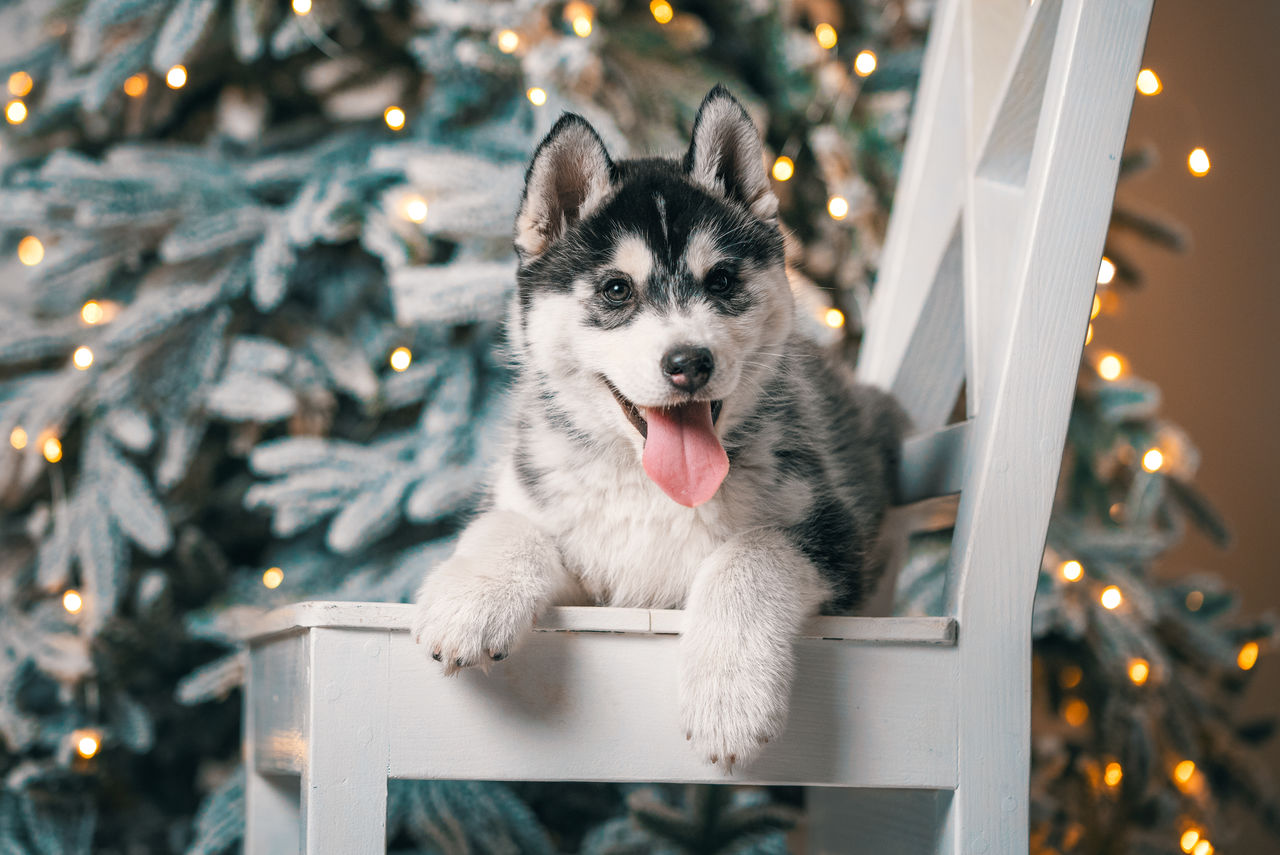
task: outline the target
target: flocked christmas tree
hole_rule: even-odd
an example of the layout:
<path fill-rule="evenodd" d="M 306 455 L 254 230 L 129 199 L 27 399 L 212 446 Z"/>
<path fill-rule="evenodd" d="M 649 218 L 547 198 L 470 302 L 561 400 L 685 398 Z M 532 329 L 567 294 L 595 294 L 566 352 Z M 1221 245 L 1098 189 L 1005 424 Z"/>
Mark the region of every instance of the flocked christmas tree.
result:
<path fill-rule="evenodd" d="M 931 4 L 920 0 L 845 2 L 457 2 L 446 0 L 209 0 L 18 0 L 0 6 L 0 69 L 10 92 L 0 150 L 0 479 L 0 852 L 222 851 L 236 845 L 241 827 L 236 632 L 265 608 L 305 598 L 403 600 L 449 545 L 489 460 L 505 377 L 499 327 L 515 269 L 509 234 L 527 156 L 563 109 L 587 115 L 617 153 L 676 152 L 703 92 L 723 80 L 750 105 L 767 138 L 805 330 L 854 357 L 895 179 Z M 1247 749 L 1268 727 L 1234 720 L 1230 706 L 1276 626 L 1235 616 L 1235 598 L 1211 577 L 1166 584 L 1148 573 L 1189 521 L 1220 534 L 1222 527 L 1192 486 L 1196 455 L 1187 437 L 1158 418 L 1158 392 L 1092 344 L 1086 354 L 1038 599 L 1032 845 L 1039 852 L 1204 852 L 1227 839 L 1222 806 L 1241 801 L 1280 832 L 1276 795 Z M 795 791 L 392 782 L 388 826 L 394 843 L 435 852 L 784 852 Z M 919 536 L 900 589 L 904 612 L 936 609 L 948 533 Z M 1110 250 L 1100 307 L 1137 274 Z M 1112 225 L 1167 240 L 1163 226 L 1119 211 Z"/>

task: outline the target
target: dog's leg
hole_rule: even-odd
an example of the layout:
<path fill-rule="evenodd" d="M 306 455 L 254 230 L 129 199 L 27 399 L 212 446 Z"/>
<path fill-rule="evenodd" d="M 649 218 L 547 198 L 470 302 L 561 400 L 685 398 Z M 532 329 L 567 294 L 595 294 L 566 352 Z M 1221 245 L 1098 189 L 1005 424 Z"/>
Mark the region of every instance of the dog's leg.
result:
<path fill-rule="evenodd" d="M 418 592 L 412 634 L 427 655 L 443 663 L 446 674 L 506 658 L 542 610 L 556 600 L 570 595 L 577 584 L 565 570 L 554 541 L 519 513 L 494 510 L 481 515 L 466 528 L 453 555 L 433 571 L 429 572 Z"/>
<path fill-rule="evenodd" d="M 803 621 L 815 612 L 828 593 L 815 567 L 781 531 L 759 528 L 739 536 L 712 553 L 700 567 L 690 593 L 681 646 L 680 698 L 683 726 L 696 751 L 727 772 L 752 760 L 762 745 L 778 736 L 784 726 L 794 665 L 793 641 Z"/>

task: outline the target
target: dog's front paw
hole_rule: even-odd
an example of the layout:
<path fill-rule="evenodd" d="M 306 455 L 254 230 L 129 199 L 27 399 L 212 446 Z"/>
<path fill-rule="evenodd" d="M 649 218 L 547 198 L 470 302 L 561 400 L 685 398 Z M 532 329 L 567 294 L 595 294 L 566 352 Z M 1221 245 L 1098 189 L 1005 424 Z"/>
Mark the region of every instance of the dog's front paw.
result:
<path fill-rule="evenodd" d="M 785 724 L 789 693 L 790 663 L 784 653 L 776 661 L 763 667 L 732 644 L 717 643 L 701 635 L 684 639 L 680 695 L 682 721 L 686 736 L 700 756 L 726 773 L 750 763 L 765 744 L 779 737 Z"/>
<path fill-rule="evenodd" d="M 535 616 L 532 603 L 500 578 L 475 571 L 466 558 L 455 556 L 429 575 L 418 594 L 412 629 L 413 638 L 431 658 L 443 664 L 445 673 L 451 675 L 464 668 L 479 665 L 483 667 L 506 658 L 525 632 L 531 628 Z"/>

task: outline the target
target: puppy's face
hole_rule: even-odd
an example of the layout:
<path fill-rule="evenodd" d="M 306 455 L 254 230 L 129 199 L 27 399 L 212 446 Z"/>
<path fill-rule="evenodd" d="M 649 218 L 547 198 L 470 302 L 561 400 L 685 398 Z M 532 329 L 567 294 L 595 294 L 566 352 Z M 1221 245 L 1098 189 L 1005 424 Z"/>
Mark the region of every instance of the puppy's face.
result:
<path fill-rule="evenodd" d="M 513 332 L 518 351 L 579 425 L 622 436 L 642 448 L 651 419 L 673 414 L 694 419 L 696 405 L 705 406 L 718 429 L 756 392 L 791 329 L 793 302 L 784 271 L 782 238 L 756 132 L 741 106 L 719 87 L 703 102 L 684 164 L 658 159 L 612 163 L 591 126 L 575 116 L 565 116 L 542 144 L 529 171 L 525 198 L 517 223 L 516 244 L 521 256 L 518 321 Z"/>

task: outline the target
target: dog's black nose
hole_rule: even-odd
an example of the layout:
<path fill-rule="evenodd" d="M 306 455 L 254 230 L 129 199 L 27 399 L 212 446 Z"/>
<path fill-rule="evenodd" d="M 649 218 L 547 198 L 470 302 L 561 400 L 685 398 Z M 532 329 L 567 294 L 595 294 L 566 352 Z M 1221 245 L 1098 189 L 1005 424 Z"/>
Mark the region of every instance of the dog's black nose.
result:
<path fill-rule="evenodd" d="M 714 369 L 714 359 L 708 348 L 687 346 L 678 346 L 668 351 L 662 358 L 661 365 L 670 382 L 681 391 L 692 393 L 703 387 L 708 381 Z"/>

